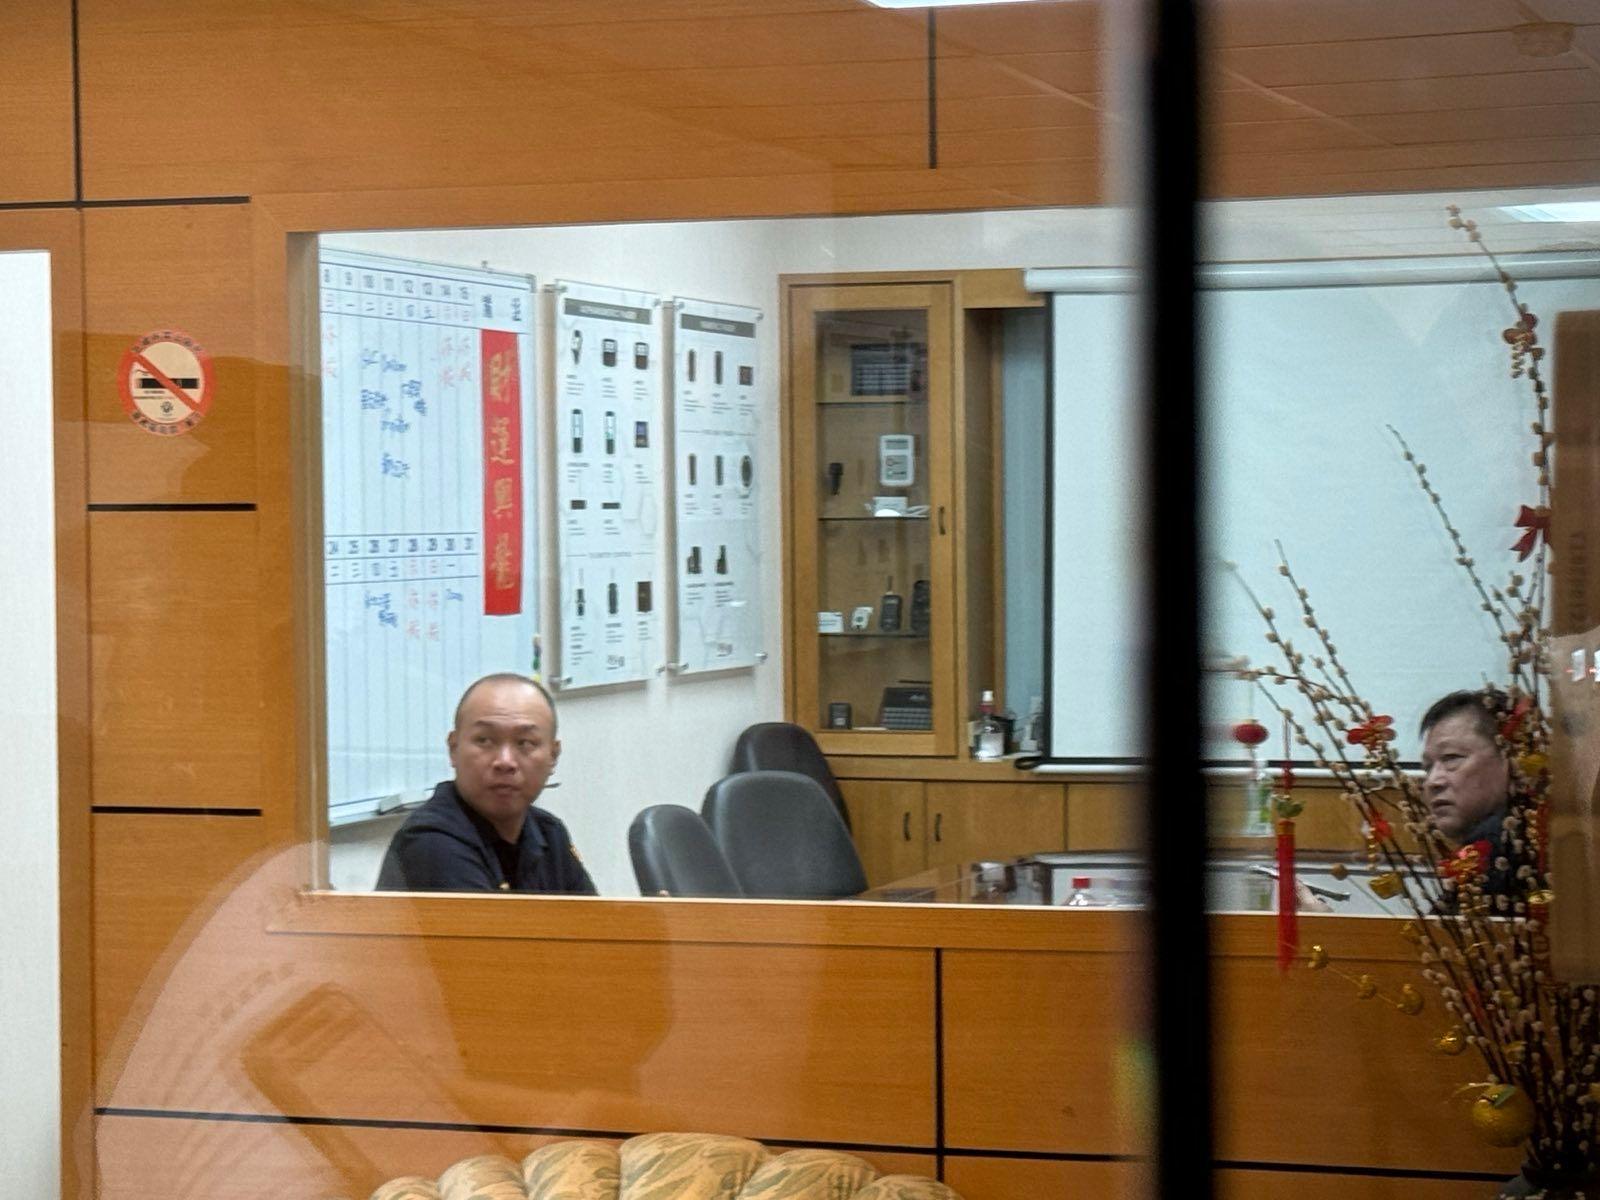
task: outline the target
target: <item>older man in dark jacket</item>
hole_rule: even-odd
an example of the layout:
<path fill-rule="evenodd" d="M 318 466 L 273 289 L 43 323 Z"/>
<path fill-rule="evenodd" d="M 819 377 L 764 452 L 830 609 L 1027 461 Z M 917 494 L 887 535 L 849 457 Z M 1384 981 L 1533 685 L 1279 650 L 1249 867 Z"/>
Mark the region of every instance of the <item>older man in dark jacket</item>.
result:
<path fill-rule="evenodd" d="M 478 680 L 463 693 L 447 743 L 455 780 L 440 783 L 429 801 L 409 817 L 390 843 L 377 883 L 379 890 L 596 894 L 595 886 L 577 856 L 563 822 L 535 805 L 560 755 L 554 700 L 542 685 L 529 677 L 500 673 Z"/>

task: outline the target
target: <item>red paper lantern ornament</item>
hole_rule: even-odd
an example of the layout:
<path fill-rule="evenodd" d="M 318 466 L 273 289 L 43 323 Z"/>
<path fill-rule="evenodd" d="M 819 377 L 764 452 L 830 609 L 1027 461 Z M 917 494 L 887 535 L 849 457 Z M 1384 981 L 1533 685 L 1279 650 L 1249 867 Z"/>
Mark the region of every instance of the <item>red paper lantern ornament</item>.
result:
<path fill-rule="evenodd" d="M 1263 744 L 1269 736 L 1269 732 L 1265 726 L 1252 718 L 1234 724 L 1232 731 L 1232 736 L 1235 741 L 1247 747 L 1253 747 Z"/>

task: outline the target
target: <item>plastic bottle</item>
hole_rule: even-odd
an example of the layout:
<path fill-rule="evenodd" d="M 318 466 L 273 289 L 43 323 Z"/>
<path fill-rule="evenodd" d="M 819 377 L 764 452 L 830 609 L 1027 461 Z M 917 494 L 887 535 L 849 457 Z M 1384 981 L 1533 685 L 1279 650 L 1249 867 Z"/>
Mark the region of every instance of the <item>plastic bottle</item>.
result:
<path fill-rule="evenodd" d="M 992 690 L 985 690 L 982 694 L 979 707 L 979 718 L 973 758 L 981 760 L 995 760 L 1004 757 L 1005 743 L 1003 726 L 995 715 L 995 702 Z"/>

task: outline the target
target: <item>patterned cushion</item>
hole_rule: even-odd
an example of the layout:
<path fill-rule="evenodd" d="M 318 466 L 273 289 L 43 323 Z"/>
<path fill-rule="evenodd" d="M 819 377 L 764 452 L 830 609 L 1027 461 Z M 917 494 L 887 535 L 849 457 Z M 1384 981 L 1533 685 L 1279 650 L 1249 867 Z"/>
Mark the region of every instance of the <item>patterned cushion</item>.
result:
<path fill-rule="evenodd" d="M 766 1148 L 757 1142 L 728 1136 L 670 1133 L 658 1133 L 631 1138 L 620 1147 L 622 1196 L 628 1200 L 734 1200 L 754 1170 L 770 1156 Z"/>
<path fill-rule="evenodd" d="M 443 1200 L 527 1200 L 521 1168 L 509 1159 L 498 1155 L 491 1155 L 465 1159 L 449 1167 L 439 1178 L 439 1191 Z"/>
<path fill-rule="evenodd" d="M 617 1148 L 607 1144 L 583 1141 L 566 1141 L 551 1144 L 534 1151 L 523 1160 L 522 1169 L 528 1200 L 618 1200 L 620 1184 L 620 1158 Z"/>
<path fill-rule="evenodd" d="M 425 1178 L 405 1177 L 391 1181 L 373 1192 L 370 1200 L 961 1200 L 951 1189 L 930 1179 L 906 1175 L 878 1177 L 872 1165 L 852 1155 L 823 1150 L 797 1149 L 775 1156 L 758 1142 L 723 1135 L 662 1133 L 633 1137 L 617 1148 L 598 1142 L 577 1140 L 553 1143 L 531 1152 L 519 1166 L 502 1156 L 483 1156 L 462 1160 L 446 1170 L 435 1186 Z"/>
<path fill-rule="evenodd" d="M 944 1184 L 924 1177 L 908 1175 L 882 1176 L 856 1194 L 853 1200 L 961 1200 L 960 1196 Z"/>
<path fill-rule="evenodd" d="M 831 1200 L 835 1197 L 853 1197 L 876 1177 L 876 1171 L 865 1161 L 844 1153 L 819 1150 L 793 1150 L 770 1159 L 759 1167 L 749 1179 L 740 1195 L 740 1200 L 786 1200 L 803 1197 Z"/>
<path fill-rule="evenodd" d="M 405 1176 L 387 1182 L 371 1193 L 369 1200 L 441 1200 L 440 1193 L 434 1181 L 418 1176 Z"/>

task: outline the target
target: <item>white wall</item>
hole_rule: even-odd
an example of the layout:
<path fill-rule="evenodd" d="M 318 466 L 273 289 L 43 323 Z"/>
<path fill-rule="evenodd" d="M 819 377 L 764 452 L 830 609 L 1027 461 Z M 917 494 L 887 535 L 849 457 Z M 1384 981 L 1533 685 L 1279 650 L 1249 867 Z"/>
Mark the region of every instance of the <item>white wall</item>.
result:
<path fill-rule="evenodd" d="M 5 869 L 0 872 L 0 1094 L 0 1177 L 14 1194 L 45 1197 L 59 1194 L 60 1141 L 59 898 L 57 832 L 56 649 L 49 255 L 42 253 L 0 253 L 0 411 L 8 425 L 0 449 L 0 579 L 6 581 L 8 626 L 0 644 L 0 742 L 6 747 L 6 779 L 0 794 L 0 828 L 5 829 Z"/>
<path fill-rule="evenodd" d="M 562 278 L 751 306 L 764 310 L 758 377 L 769 381 L 767 418 L 757 433 L 762 460 L 778 463 L 779 275 L 788 273 L 959 268 L 1112 261 L 1115 226 L 1103 210 L 1076 209 L 978 214 L 671 223 L 531 229 L 410 231 L 329 235 L 325 245 L 402 257 L 534 274 L 541 285 Z M 659 678 L 642 685 L 559 696 L 563 755 L 554 787 L 541 802 L 566 822 L 602 894 L 627 896 L 637 892 L 626 850 L 626 829 L 636 811 L 652 803 L 678 803 L 697 808 L 707 787 L 725 772 L 734 740 L 742 727 L 783 715 L 781 498 L 776 482 L 762 492 L 761 536 L 764 546 L 762 609 L 769 660 L 758 668 L 715 677 Z M 370 888 L 397 818 L 337 829 L 331 837 L 330 881 L 336 888 Z M 547 581 L 554 561 L 552 538 L 541 539 Z M 541 462 L 550 462 L 549 430 L 541 430 Z M 659 578 L 675 579 L 674 565 L 662 557 Z M 546 647 L 556 642 L 548 618 L 544 626 Z"/>

